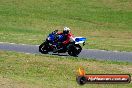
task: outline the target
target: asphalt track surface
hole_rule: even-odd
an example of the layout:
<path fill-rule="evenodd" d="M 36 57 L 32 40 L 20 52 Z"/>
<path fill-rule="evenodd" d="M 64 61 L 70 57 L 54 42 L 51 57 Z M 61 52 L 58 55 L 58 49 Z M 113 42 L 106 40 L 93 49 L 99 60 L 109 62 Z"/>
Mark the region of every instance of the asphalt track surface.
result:
<path fill-rule="evenodd" d="M 127 52 L 111 51 L 99 50 L 87 49 L 83 49 L 81 53 L 79 54 L 78 58 L 91 58 L 99 60 L 110 60 L 119 61 L 123 61 L 132 62 L 132 52 Z M 35 54 L 42 54 L 38 51 L 38 47 L 40 46 L 36 45 L 31 45 L 23 44 L 7 43 L 2 43 L 4 42 L 0 43 L 0 50 L 13 51 L 26 53 Z M 50 53 L 52 55 L 65 56 L 69 56 L 67 53 L 59 54 L 60 55 L 56 54 Z"/>

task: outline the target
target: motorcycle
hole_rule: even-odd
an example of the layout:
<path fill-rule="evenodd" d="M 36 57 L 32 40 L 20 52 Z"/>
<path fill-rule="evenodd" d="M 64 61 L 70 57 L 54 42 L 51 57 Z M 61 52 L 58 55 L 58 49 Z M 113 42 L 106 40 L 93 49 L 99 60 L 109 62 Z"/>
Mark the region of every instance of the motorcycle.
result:
<path fill-rule="evenodd" d="M 53 31 L 55 32 L 50 33 L 46 39 L 39 47 L 39 52 L 41 52 L 43 54 L 48 54 L 48 52 L 59 53 L 64 53 L 69 52 L 67 53 L 71 56 L 75 56 L 79 55 L 80 51 L 81 53 L 82 47 L 78 44 L 83 44 L 84 47 L 86 39 L 87 38 L 81 37 L 72 37 L 70 38 L 70 42 L 66 45 L 61 46 L 62 41 L 63 43 L 64 36 L 63 35 L 59 35 L 58 36 L 57 31 Z"/>

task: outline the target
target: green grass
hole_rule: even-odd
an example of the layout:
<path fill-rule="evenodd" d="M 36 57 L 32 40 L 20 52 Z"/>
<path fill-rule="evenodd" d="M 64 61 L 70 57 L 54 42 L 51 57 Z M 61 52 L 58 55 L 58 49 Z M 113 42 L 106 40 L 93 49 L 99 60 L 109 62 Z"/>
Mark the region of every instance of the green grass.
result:
<path fill-rule="evenodd" d="M 132 19 L 132 4 L 131 0 L 106 0 L 108 1 L 102 0 L 50 0 L 18 0 L 4 0 L 0 2 L 0 41 L 3 42 L 13 42 L 17 43 L 36 44 L 40 44 L 43 40 L 43 38 L 46 38 L 47 34 L 56 29 L 62 30 L 64 26 L 67 26 L 71 28 L 74 35 L 77 36 L 83 36 L 88 38 L 85 48 L 100 49 L 111 50 L 128 51 L 132 51 Z"/>
<path fill-rule="evenodd" d="M 16 88 L 18 87 L 15 86 L 19 86 L 18 88 L 32 88 L 63 88 L 81 88 L 79 87 L 85 88 L 89 87 L 90 88 L 100 88 L 98 87 L 105 88 L 131 88 L 132 84 L 132 83 L 128 84 L 103 84 L 90 84 L 82 86 L 81 86 L 76 83 L 76 78 L 77 70 L 81 65 L 86 71 L 86 73 L 91 74 L 108 74 L 131 74 L 132 76 L 132 63 L 130 62 L 125 62 L 105 61 L 100 61 L 92 59 L 82 59 L 70 57 L 64 57 L 44 55 L 26 54 L 21 53 L 11 52 L 0 51 L 0 81 L 6 83 L 0 86 L 4 86 L 10 85 L 14 86 Z M 11 81 L 11 82 L 9 81 L 10 79 Z M 8 81 L 6 80 L 9 79 Z"/>

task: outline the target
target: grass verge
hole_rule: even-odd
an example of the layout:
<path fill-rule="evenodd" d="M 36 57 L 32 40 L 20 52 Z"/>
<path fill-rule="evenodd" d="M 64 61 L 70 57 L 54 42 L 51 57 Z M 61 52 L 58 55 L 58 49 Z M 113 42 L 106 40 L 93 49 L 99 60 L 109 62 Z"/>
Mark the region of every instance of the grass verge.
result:
<path fill-rule="evenodd" d="M 76 73 L 77 69 L 81 66 L 83 66 L 87 73 L 91 73 L 96 74 L 100 73 L 103 74 L 107 73 L 112 74 L 119 74 L 124 73 L 131 74 L 132 76 L 132 63 L 130 62 L 124 62 L 104 61 L 100 61 L 92 59 L 84 59 L 69 57 L 63 57 L 47 55 L 29 54 L 18 53 L 14 52 L 10 52 L 0 51 L 0 81 L 2 81 L 6 83 L 5 86 L 9 84 L 16 87 L 20 84 L 23 87 L 22 85 L 25 85 L 24 88 L 30 88 L 30 87 L 34 88 L 38 87 L 39 88 L 77 88 L 81 87 L 76 82 Z M 92 84 L 81 86 L 82 88 L 88 88 L 86 87 L 93 88 L 99 88 L 97 87 L 106 88 L 131 88 L 132 84 L 132 83 L 128 84 L 100 84 L 102 85 L 96 84 Z M 9 81 L 6 80 L 8 79 Z"/>

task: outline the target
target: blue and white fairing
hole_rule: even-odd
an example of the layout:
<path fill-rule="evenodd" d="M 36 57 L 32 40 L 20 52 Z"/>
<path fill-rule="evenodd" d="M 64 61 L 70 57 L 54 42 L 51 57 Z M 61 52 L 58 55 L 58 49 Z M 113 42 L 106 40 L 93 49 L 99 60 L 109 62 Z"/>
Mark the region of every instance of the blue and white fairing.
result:
<path fill-rule="evenodd" d="M 75 37 L 71 39 L 73 40 L 71 41 L 75 41 L 75 44 L 78 44 L 83 43 L 84 44 L 86 40 L 86 38 L 82 37 Z"/>
<path fill-rule="evenodd" d="M 47 38 L 48 40 L 53 42 L 56 38 L 55 36 L 56 35 L 52 33 L 50 34 L 49 34 Z M 64 40 L 64 36 L 62 35 L 58 35 L 57 37 L 59 42 L 62 42 Z"/>
<path fill-rule="evenodd" d="M 54 41 L 55 39 L 55 38 L 54 34 L 49 34 L 47 38 L 49 41 Z"/>
<path fill-rule="evenodd" d="M 86 40 L 86 38 L 82 37 L 71 37 L 70 40 L 70 42 L 73 42 L 74 40 L 75 44 L 79 44 L 83 43 L 84 44 Z M 55 38 L 55 36 L 52 32 L 51 34 L 49 34 L 47 39 L 52 42 L 54 42 Z M 64 38 L 64 36 L 62 35 L 58 35 L 58 41 L 63 42 Z"/>

